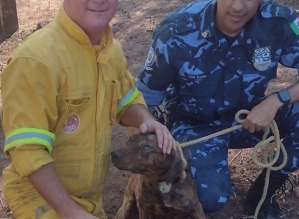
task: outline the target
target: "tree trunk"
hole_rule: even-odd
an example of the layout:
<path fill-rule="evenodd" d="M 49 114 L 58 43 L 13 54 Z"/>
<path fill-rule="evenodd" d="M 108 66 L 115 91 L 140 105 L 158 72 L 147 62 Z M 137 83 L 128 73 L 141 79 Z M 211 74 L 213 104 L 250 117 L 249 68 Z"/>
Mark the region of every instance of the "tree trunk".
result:
<path fill-rule="evenodd" d="M 18 22 L 16 4 L 16 0 L 0 0 L 0 41 L 1 41 L 13 34 L 17 29 L 18 31 Z"/>

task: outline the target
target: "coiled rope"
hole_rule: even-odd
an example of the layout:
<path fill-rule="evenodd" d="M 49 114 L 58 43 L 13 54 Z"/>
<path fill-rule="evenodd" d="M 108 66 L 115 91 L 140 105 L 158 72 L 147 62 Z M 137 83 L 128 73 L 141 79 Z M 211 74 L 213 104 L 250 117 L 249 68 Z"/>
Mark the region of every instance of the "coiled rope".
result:
<path fill-rule="evenodd" d="M 284 146 L 281 141 L 278 128 L 276 123 L 274 119 L 273 119 L 268 127 L 266 127 L 262 140 L 253 148 L 252 158 L 254 163 L 258 166 L 263 168 L 267 168 L 266 176 L 265 180 L 265 184 L 262 196 L 255 210 L 254 219 L 257 219 L 258 214 L 261 207 L 266 197 L 269 184 L 270 171 L 272 170 L 276 171 L 282 169 L 286 165 L 287 159 L 287 154 Z M 240 114 L 247 114 L 247 115 L 251 112 L 247 110 L 239 110 L 235 116 L 235 120 L 240 124 L 223 130 L 201 138 L 191 141 L 183 143 L 178 143 L 177 141 L 177 146 L 183 159 L 185 160 L 183 156 L 182 149 L 183 148 L 221 135 L 226 134 L 238 129 L 243 128 L 243 124 L 246 119 L 240 119 Z M 273 166 L 278 159 L 280 154 L 280 150 L 282 151 L 283 159 L 282 163 L 276 167 Z M 258 150 L 264 150 L 263 155 L 263 159 L 259 162 L 258 155 Z M 274 135 L 267 138 L 267 137 L 271 131 Z"/>

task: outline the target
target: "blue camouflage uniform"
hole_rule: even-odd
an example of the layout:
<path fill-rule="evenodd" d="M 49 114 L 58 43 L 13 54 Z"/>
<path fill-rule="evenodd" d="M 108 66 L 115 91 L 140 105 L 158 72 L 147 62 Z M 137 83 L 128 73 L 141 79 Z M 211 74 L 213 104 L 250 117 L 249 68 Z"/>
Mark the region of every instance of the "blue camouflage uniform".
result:
<path fill-rule="evenodd" d="M 162 22 L 154 29 L 152 44 L 147 58 L 139 76 L 137 86 L 143 94 L 148 105 L 159 105 L 165 100 L 165 107 L 169 111 L 171 124 L 170 130 L 177 142 L 184 142 L 199 138 L 230 127 L 236 125 L 234 114 L 241 109 L 251 109 L 264 94 L 270 80 L 276 77 L 278 63 L 288 67 L 299 69 L 299 20 L 294 9 L 270 1 L 261 2 L 257 12 L 236 38 L 227 37 L 217 30 L 215 24 L 215 18 L 216 0 L 210 0 L 190 3 L 168 14 Z M 203 206 L 205 213 L 214 213 L 224 206 L 233 192 L 227 160 L 228 148 L 245 148 L 254 146 L 261 140 L 263 132 L 250 133 L 244 129 L 240 129 L 233 132 L 190 146 L 192 172 L 197 185 L 198 196 Z M 278 124 L 288 155 L 287 165 L 281 170 L 283 174 L 288 174 L 298 170 L 299 146 L 299 103 L 294 103 L 279 110 L 275 118 Z"/>

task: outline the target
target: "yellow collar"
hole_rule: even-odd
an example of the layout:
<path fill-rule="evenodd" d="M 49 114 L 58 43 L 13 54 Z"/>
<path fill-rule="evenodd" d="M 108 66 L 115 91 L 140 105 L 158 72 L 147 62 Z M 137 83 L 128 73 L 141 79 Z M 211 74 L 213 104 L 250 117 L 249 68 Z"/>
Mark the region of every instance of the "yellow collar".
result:
<path fill-rule="evenodd" d="M 106 63 L 111 56 L 113 51 L 112 45 L 113 43 L 113 36 L 112 31 L 110 25 L 108 25 L 106 29 L 102 35 L 100 41 L 98 45 L 92 45 L 89 39 L 89 38 L 82 28 L 75 23 L 66 13 L 62 5 L 58 12 L 56 19 L 59 25 L 71 38 L 73 38 L 81 44 L 84 44 L 94 49 L 97 54 L 98 54 L 97 59 L 98 62 L 102 63 Z"/>

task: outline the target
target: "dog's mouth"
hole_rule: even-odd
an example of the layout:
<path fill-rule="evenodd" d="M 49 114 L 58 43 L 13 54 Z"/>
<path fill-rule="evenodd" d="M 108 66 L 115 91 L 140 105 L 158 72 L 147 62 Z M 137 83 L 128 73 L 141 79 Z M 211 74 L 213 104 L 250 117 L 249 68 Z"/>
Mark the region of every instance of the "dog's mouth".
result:
<path fill-rule="evenodd" d="M 136 174 L 140 174 L 144 172 L 144 168 L 143 170 L 142 166 L 132 166 L 130 167 L 116 164 L 115 162 L 114 165 L 117 169 L 122 170 L 129 171 Z"/>
<path fill-rule="evenodd" d="M 143 171 L 144 170 L 140 167 L 134 167 L 130 170 L 128 171 L 132 171 L 130 172 L 137 174 L 141 174 Z"/>

